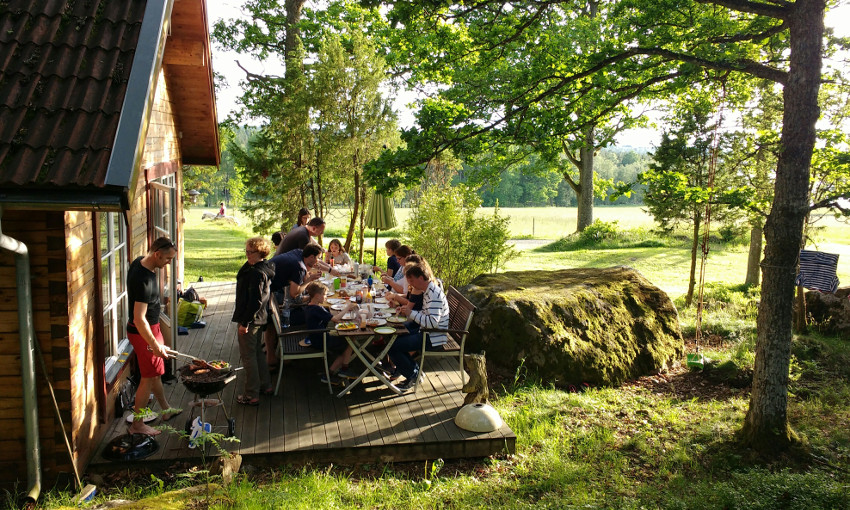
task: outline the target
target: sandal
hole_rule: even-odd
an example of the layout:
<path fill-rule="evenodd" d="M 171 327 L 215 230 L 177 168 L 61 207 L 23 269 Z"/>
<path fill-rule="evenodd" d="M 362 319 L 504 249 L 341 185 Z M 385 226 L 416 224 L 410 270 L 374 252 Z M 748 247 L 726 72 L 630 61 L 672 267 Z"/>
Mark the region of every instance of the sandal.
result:
<path fill-rule="evenodd" d="M 274 393 L 274 388 L 270 387 L 262 390 L 261 391 L 261 395 L 266 396 L 272 396 Z"/>
<path fill-rule="evenodd" d="M 244 395 L 239 395 L 236 399 L 237 403 L 242 405 L 255 406 L 259 406 L 259 398 L 255 397 L 251 397 Z"/>

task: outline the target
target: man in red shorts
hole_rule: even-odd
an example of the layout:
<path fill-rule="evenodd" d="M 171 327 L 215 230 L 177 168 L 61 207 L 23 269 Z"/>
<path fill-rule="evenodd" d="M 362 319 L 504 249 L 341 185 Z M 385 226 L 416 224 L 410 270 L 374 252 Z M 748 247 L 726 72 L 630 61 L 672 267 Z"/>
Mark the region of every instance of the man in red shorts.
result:
<path fill-rule="evenodd" d="M 168 237 L 160 237 L 152 243 L 147 254 L 134 260 L 128 269 L 127 280 L 129 310 L 133 313 L 128 325 L 128 338 L 133 347 L 137 357 L 141 378 L 135 397 L 135 410 L 137 415 L 148 403 L 149 396 L 152 392 L 163 410 L 171 407 L 165 397 L 161 377 L 165 371 L 164 360 L 168 358 L 170 350 L 164 345 L 164 340 L 160 330 L 159 317 L 161 308 L 160 295 L 155 270 L 162 268 L 169 264 L 176 254 L 176 247 Z M 162 432 L 145 424 L 141 418 L 136 417 L 127 432 L 156 435 Z M 163 420 L 170 420 L 176 413 L 167 413 L 162 416 Z"/>

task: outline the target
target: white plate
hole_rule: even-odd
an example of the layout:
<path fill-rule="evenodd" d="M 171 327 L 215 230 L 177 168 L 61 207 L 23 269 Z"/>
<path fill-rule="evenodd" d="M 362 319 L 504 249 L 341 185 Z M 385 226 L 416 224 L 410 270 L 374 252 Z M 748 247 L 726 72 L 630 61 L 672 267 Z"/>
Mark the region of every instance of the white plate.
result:
<path fill-rule="evenodd" d="M 389 308 L 389 305 L 385 303 L 373 303 L 372 305 L 374 309 L 380 310 L 381 309 L 385 309 Z"/>
<path fill-rule="evenodd" d="M 358 316 L 357 312 L 352 311 L 347 313 L 342 316 L 342 320 L 349 321 L 353 320 Z"/>
<path fill-rule="evenodd" d="M 391 314 L 387 312 L 375 312 L 373 315 L 374 318 L 379 318 L 386 319 L 392 316 L 391 315 Z"/>
<path fill-rule="evenodd" d="M 381 304 L 388 303 L 388 299 L 382 297 L 378 297 L 374 299 L 374 302 L 377 304 Z"/>
<path fill-rule="evenodd" d="M 343 303 L 333 304 L 331 305 L 331 309 L 336 310 L 343 310 L 346 306 L 343 301 Z"/>
<path fill-rule="evenodd" d="M 393 323 L 402 323 L 407 322 L 408 318 L 404 316 L 392 316 L 387 319 L 387 321 Z"/>
<path fill-rule="evenodd" d="M 333 305 L 342 304 L 346 303 L 348 301 L 347 299 L 337 298 L 328 298 L 326 301 Z"/>
<path fill-rule="evenodd" d="M 375 318 L 367 320 L 367 325 L 371 327 L 384 326 L 387 322 L 387 320 L 380 318 Z"/>
<path fill-rule="evenodd" d="M 386 327 L 378 327 L 374 329 L 374 332 L 380 334 L 395 334 L 396 332 L 395 328 L 384 326 Z"/>
<path fill-rule="evenodd" d="M 337 330 L 348 331 L 354 331 L 357 329 L 357 325 L 353 323 L 339 323 L 335 325 L 335 329 Z"/>

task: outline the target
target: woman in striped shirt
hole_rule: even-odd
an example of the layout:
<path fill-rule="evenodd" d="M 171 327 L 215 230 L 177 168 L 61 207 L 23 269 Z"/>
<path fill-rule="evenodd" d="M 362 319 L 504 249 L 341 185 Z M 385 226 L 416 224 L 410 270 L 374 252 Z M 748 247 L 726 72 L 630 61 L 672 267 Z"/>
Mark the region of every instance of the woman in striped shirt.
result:
<path fill-rule="evenodd" d="M 407 324 L 410 333 L 398 337 L 390 350 L 389 355 L 399 372 L 407 379 L 397 387 L 405 392 L 414 386 L 419 374 L 419 365 L 413 358 L 411 351 L 420 351 L 422 343 L 420 328 L 439 329 L 448 329 L 449 323 L 449 308 L 446 296 L 426 266 L 419 264 L 407 264 L 404 268 L 405 277 L 410 287 L 422 291 L 424 295 L 422 311 L 414 311 L 412 301 L 402 307 L 400 313 L 410 318 Z M 428 350 L 441 348 L 448 341 L 445 333 L 428 334 L 426 346 Z"/>

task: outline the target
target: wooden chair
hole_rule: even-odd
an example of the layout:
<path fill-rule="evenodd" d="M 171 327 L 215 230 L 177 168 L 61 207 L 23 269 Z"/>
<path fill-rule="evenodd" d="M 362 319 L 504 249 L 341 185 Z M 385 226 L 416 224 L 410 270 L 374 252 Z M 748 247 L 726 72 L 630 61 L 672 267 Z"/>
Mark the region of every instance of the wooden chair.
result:
<path fill-rule="evenodd" d="M 465 343 L 474 312 L 477 308 L 453 286 L 449 286 L 446 294 L 449 307 L 449 329 L 435 329 L 425 328 L 421 329 L 423 344 L 419 363 L 420 371 L 420 380 L 424 371 L 425 357 L 456 357 L 458 361 L 458 368 L 462 384 L 465 380 L 465 373 L 463 367 L 463 359 L 465 348 Z M 435 333 L 447 333 L 447 343 L 442 346 L 442 350 L 426 350 L 427 335 Z M 418 380 L 414 387 L 414 393 L 418 385 Z"/>
<path fill-rule="evenodd" d="M 316 358 L 322 358 L 324 366 L 329 393 L 334 394 L 330 381 L 330 375 L 327 354 L 327 335 L 330 329 L 315 329 L 309 330 L 305 329 L 284 331 L 281 325 L 279 306 L 273 294 L 270 303 L 270 314 L 277 335 L 278 343 L 277 353 L 280 360 L 280 366 L 274 395 L 278 395 L 283 373 L 285 360 Z M 300 342 L 315 333 L 322 333 L 322 347 L 315 346 L 303 347 Z"/>

